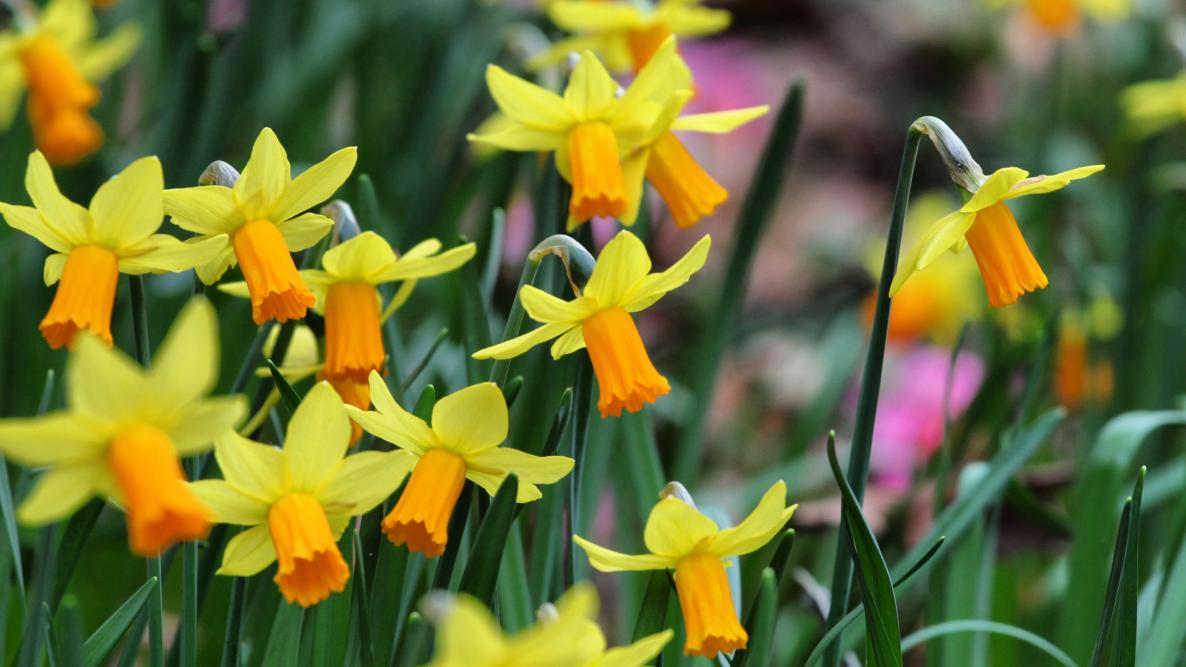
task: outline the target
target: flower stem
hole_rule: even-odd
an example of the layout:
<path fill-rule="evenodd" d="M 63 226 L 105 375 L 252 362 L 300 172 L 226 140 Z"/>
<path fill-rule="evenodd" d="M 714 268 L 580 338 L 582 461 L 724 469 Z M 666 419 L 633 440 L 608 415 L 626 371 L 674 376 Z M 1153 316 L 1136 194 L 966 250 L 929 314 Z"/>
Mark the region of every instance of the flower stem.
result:
<path fill-rule="evenodd" d="M 868 352 L 860 389 L 856 418 L 846 478 L 858 503 L 862 500 L 868 476 L 874 423 L 879 395 L 890 312 L 889 288 L 896 272 L 903 228 L 917 153 L 924 129 L 916 122 L 910 126 L 902 155 L 882 269 L 880 278 Z M 841 521 L 836 549 L 831 590 L 831 602 L 827 622 L 829 628 L 836 624 L 847 612 L 852 585 L 853 562 L 850 551 L 848 529 L 845 523 Z M 836 667 L 841 661 L 841 643 L 834 640 L 827 648 L 823 663 L 827 667 Z"/>

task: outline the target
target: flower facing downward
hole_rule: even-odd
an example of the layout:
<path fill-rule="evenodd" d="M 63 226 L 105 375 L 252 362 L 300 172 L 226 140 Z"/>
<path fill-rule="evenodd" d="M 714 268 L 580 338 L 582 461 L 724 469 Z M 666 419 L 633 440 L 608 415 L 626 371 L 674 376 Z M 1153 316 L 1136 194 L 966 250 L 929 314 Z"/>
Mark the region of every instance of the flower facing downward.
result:
<path fill-rule="evenodd" d="M 947 251 L 960 252 L 965 246 L 970 246 L 985 285 L 990 305 L 1000 307 L 1012 304 L 1023 294 L 1046 287 L 1048 280 L 1029 248 L 1006 201 L 1015 198 L 1058 190 L 1075 180 L 1087 177 L 1102 170 L 1103 164 L 1081 167 L 1057 174 L 1028 177 L 1028 172 L 1016 167 L 1002 168 L 993 173 L 960 209 L 938 220 L 904 256 L 890 289 L 890 297 L 894 296 L 914 272 L 925 268 Z"/>
<path fill-rule="evenodd" d="M 213 284 L 236 262 L 240 265 L 251 297 L 253 319 L 258 324 L 274 319 L 280 322 L 302 318 L 316 300 L 300 276 L 290 253 L 308 248 L 316 243 L 331 230 L 334 222 L 322 215 L 305 211 L 330 197 L 349 176 L 356 162 L 357 152 L 354 147 L 343 148 L 293 178 L 287 154 L 272 130 L 265 127 L 257 138 L 247 165 L 233 187 L 211 185 L 165 190 L 164 209 L 176 225 L 200 235 L 193 240 L 221 238 L 220 251 L 213 260 L 197 267 L 198 276 L 205 284 Z"/>
<path fill-rule="evenodd" d="M 68 361 L 67 409 L 38 418 L 0 420 L 0 450 L 22 465 L 48 468 L 18 511 L 18 518 L 27 525 L 44 525 L 68 516 L 93 495 L 106 496 L 127 509 L 130 548 L 139 555 L 155 555 L 178 541 L 204 538 L 209 528 L 210 512 L 190 492 L 177 458 L 205 451 L 213 439 L 229 432 L 244 417 L 246 406 L 241 396 L 204 398 L 216 381 L 218 349 L 217 323 L 213 308 L 203 299 L 195 299 L 179 314 L 150 371 L 140 368 L 118 350 L 109 348 L 90 335 L 81 336 Z"/>
<path fill-rule="evenodd" d="M 293 414 L 282 450 L 227 432 L 215 442 L 215 455 L 225 479 L 198 481 L 190 485 L 196 495 L 211 509 L 217 522 L 250 527 L 229 541 L 218 574 L 250 577 L 278 560 L 278 568 L 274 580 L 287 601 L 307 607 L 327 598 L 331 592 L 343 591 L 350 572 L 336 544 L 351 517 L 368 511 L 388 498 L 408 472 L 394 453 L 370 451 L 345 457 L 350 432 L 349 421 L 333 388 L 321 382 L 310 390 Z"/>
<path fill-rule="evenodd" d="M 87 329 L 110 346 L 111 342 L 110 322 L 119 275 L 183 271 L 213 258 L 217 251 L 217 241 L 187 245 L 167 234 L 156 233 L 163 220 L 162 204 L 163 178 L 160 164 L 156 157 L 140 158 L 98 188 L 87 209 L 69 200 L 59 191 L 45 156 L 36 151 L 29 155 L 25 184 L 34 207 L 0 203 L 0 210 L 9 226 L 30 235 L 54 251 L 44 262 L 44 280 L 47 285 L 59 284 L 48 314 L 40 322 L 40 331 L 54 350 L 71 343 L 79 330 Z"/>
<path fill-rule="evenodd" d="M 467 387 L 441 399 L 433 408 L 431 425 L 400 407 L 379 374 L 373 371 L 370 376 L 370 392 L 376 411 L 364 411 L 350 405 L 345 406 L 352 419 L 373 435 L 397 446 L 396 458 L 414 470 L 395 507 L 382 521 L 382 530 L 396 546 L 407 544 L 410 550 L 434 557 L 442 554 L 448 540 L 448 521 L 467 478 L 493 496 L 505 478 L 513 472 L 519 479 L 517 502 L 526 503 L 542 497 L 536 484 L 551 484 L 568 475 L 574 460 L 561 456 L 538 457 L 516 449 L 498 446 L 506 439 L 508 431 L 508 411 L 504 396 L 496 385 L 488 382 Z"/>
<path fill-rule="evenodd" d="M 669 382 L 654 368 L 631 315 L 652 305 L 666 294 L 684 284 L 705 263 L 711 242 L 710 236 L 705 236 L 682 258 L 665 271 L 650 274 L 651 262 L 641 241 L 631 233 L 622 230 L 604 247 L 582 292 L 573 301 L 564 301 L 528 284 L 520 290 L 519 298 L 528 315 L 544 325 L 528 333 L 473 353 L 475 359 L 507 359 L 523 353 L 540 343 L 559 337 L 552 345 L 551 352 L 554 359 L 586 347 L 599 383 L 599 407 L 602 417 L 619 416 L 623 408 L 634 413 L 670 391 Z"/>
<path fill-rule="evenodd" d="M 783 529 L 797 506 L 786 507 L 786 485 L 780 480 L 766 492 L 752 513 L 735 527 L 722 529 L 680 495 L 687 495 L 666 490 L 649 515 L 644 532 L 644 541 L 650 553 L 642 555 L 626 555 L 598 546 L 579 536 L 574 536 L 575 543 L 585 550 L 593 567 L 603 572 L 675 569 L 674 579 L 687 633 L 684 653 L 711 658 L 746 647 L 747 635 L 740 623 L 726 575 L 724 559 L 752 552 L 762 547 Z"/>

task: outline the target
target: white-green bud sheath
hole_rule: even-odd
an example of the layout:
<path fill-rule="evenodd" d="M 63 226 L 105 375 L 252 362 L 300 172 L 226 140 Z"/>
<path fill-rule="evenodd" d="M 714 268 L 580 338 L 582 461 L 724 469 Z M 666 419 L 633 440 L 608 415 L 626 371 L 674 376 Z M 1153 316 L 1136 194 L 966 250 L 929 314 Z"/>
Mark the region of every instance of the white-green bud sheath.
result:
<path fill-rule="evenodd" d="M 227 187 L 233 187 L 241 175 L 235 168 L 226 162 L 221 160 L 216 160 L 208 165 L 198 178 L 198 185 L 219 185 Z"/>
<path fill-rule="evenodd" d="M 953 181 L 960 187 L 970 193 L 976 192 L 987 178 L 978 163 L 973 159 L 965 144 L 951 128 L 939 118 L 931 116 L 922 116 L 914 122 L 913 127 L 931 140 L 946 166 Z"/>

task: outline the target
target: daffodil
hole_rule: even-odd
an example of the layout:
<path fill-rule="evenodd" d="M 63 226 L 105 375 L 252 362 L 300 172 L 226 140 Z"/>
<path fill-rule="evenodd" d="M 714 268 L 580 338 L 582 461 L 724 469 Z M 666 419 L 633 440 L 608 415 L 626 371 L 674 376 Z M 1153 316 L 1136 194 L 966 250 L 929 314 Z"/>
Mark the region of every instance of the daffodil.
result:
<path fill-rule="evenodd" d="M 1085 15 L 1101 21 L 1111 21 L 1127 16 L 1131 10 L 1131 0 L 991 0 L 990 4 L 997 6 L 1015 5 L 1020 7 L 1035 25 L 1046 32 L 1056 36 L 1062 36 L 1072 33 L 1078 29 Z"/>
<path fill-rule="evenodd" d="M 364 411 L 350 405 L 345 406 L 352 419 L 373 435 L 395 445 L 400 450 L 394 455 L 414 470 L 395 507 L 382 521 L 381 528 L 395 546 L 407 544 L 410 550 L 433 558 L 443 553 L 448 539 L 448 522 L 467 478 L 493 496 L 509 474 L 515 474 L 519 481 L 517 502 L 524 503 L 539 499 L 542 495 L 537 485 L 554 483 L 572 471 L 573 459 L 561 456 L 541 457 L 500 445 L 506 438 L 508 431 L 508 409 L 503 395 L 497 385 L 488 382 L 470 386 L 444 397 L 434 405 L 430 424 L 403 409 L 397 402 L 378 372 L 372 372 L 369 381 L 375 411 Z"/>
<path fill-rule="evenodd" d="M 675 569 L 674 579 L 686 630 L 685 654 L 711 657 L 747 647 L 747 633 L 740 623 L 725 571 L 726 559 L 752 552 L 762 547 L 782 531 L 797 506 L 786 506 L 786 484 L 780 480 L 766 492 L 750 515 L 733 528 L 720 529 L 714 521 L 698 511 L 681 487 L 669 485 L 649 515 L 644 531 L 644 542 L 650 554 L 627 555 L 598 546 L 579 536 L 574 536 L 575 543 L 585 550 L 593 567 L 603 572 Z"/>
<path fill-rule="evenodd" d="M 505 359 L 520 355 L 536 345 L 555 338 L 550 352 L 554 360 L 586 347 L 599 383 L 599 407 L 602 417 L 619 416 L 623 408 L 635 412 L 670 391 L 669 382 L 654 368 L 631 314 L 649 307 L 669 292 L 683 285 L 706 262 L 711 240 L 706 234 L 687 254 L 665 271 L 650 274 L 651 262 L 643 243 L 630 232 L 620 231 L 602 250 L 587 284 L 572 301 L 565 301 L 530 285 L 522 286 L 518 297 L 528 315 L 544 325 L 525 334 L 473 353 L 475 359 Z"/>
<path fill-rule="evenodd" d="M 180 540 L 201 539 L 209 530 L 210 512 L 189 492 L 178 458 L 207 450 L 214 439 L 230 431 L 245 416 L 246 406 L 242 396 L 205 398 L 216 382 L 218 366 L 218 335 L 215 311 L 204 299 L 193 299 L 176 319 L 150 370 L 142 369 L 121 352 L 88 335 L 81 336 L 67 363 L 67 409 L 41 417 L 0 420 L 0 451 L 24 466 L 47 468 L 18 510 L 18 520 L 30 526 L 44 525 L 67 517 L 94 495 L 110 498 L 127 510 L 130 548 L 139 555 L 154 555 Z"/>
<path fill-rule="evenodd" d="M 1046 287 L 1048 280 L 1029 248 L 1006 201 L 1020 197 L 1047 193 L 1063 188 L 1072 181 L 1089 176 L 1102 170 L 1104 165 L 1091 165 L 1051 175 L 1030 176 L 1025 170 L 1015 167 L 1002 168 L 991 174 L 960 208 L 938 220 L 904 256 L 890 289 L 890 297 L 900 291 L 913 273 L 930 265 L 946 251 L 958 252 L 970 245 L 985 285 L 990 305 L 1000 307 L 1015 303 L 1020 295 Z"/>
<path fill-rule="evenodd" d="M 40 330 L 51 347 L 56 349 L 70 343 L 78 330 L 87 329 L 111 345 L 110 321 L 119 275 L 183 271 L 210 260 L 218 251 L 218 240 L 188 245 L 167 234 L 156 233 L 163 221 L 162 201 L 163 179 L 160 163 L 155 157 L 140 158 L 98 188 L 87 209 L 69 200 L 59 191 L 46 158 L 38 150 L 29 155 L 25 186 L 35 207 L 0 203 L 0 210 L 9 226 L 30 235 L 54 251 L 44 262 L 45 285 L 59 284 L 49 311 L 40 324 Z"/>
<path fill-rule="evenodd" d="M 37 17 L 18 12 L 16 19 L 16 29 L 0 32 L 0 131 L 6 130 L 11 124 L 23 92 L 28 89 L 28 115 L 36 145 L 54 165 L 69 165 L 79 161 L 102 146 L 103 132 L 89 112 L 99 102 L 100 92 L 95 84 L 129 60 L 140 42 L 140 29 L 134 24 L 126 23 L 104 39 L 96 41 L 97 23 L 87 0 L 51 0 Z"/>
<path fill-rule="evenodd" d="M 550 4 L 547 11 L 553 23 L 575 36 L 558 42 L 549 50 L 534 60 L 532 64 L 538 66 L 562 61 L 570 52 L 588 50 L 599 53 L 614 70 L 641 70 L 668 37 L 675 35 L 681 38 L 706 36 L 726 30 L 732 19 L 727 10 L 704 7 L 698 0 L 660 0 L 656 4 L 635 2 L 631 0 L 600 1 L 594 0 L 562 0 Z"/>
<path fill-rule="evenodd" d="M 331 592 L 343 591 L 350 572 L 336 543 L 351 518 L 383 503 L 408 473 L 398 454 L 372 451 L 346 456 L 350 431 L 349 420 L 335 391 L 326 383 L 319 383 L 310 390 L 293 414 L 282 449 L 251 441 L 235 433 L 226 433 L 215 442 L 215 456 L 225 479 L 196 481 L 190 485 L 196 496 L 212 510 L 216 522 L 250 527 L 228 542 L 218 575 L 251 576 L 279 561 L 274 580 L 286 600 L 308 607 L 327 598 Z"/>
<path fill-rule="evenodd" d="M 341 149 L 293 178 L 286 152 L 271 128 L 264 128 L 256 140 L 249 161 L 233 187 L 210 185 L 166 190 L 164 202 L 166 212 L 178 226 L 200 235 L 197 239 L 220 238 L 221 250 L 215 259 L 197 268 L 198 276 L 205 284 L 214 284 L 236 261 L 240 265 L 251 296 L 253 318 L 257 325 L 272 319 L 283 321 L 302 318 L 315 299 L 298 272 L 290 253 L 313 246 L 331 230 L 334 222 L 322 215 L 305 211 L 333 195 L 349 176 L 358 157 L 355 147 Z"/>
<path fill-rule="evenodd" d="M 654 90 L 644 88 L 636 80 L 620 97 L 618 85 L 592 52 L 584 52 L 573 70 L 563 97 L 513 75 L 494 65 L 487 67 L 486 80 L 491 94 L 506 119 L 483 125 L 496 128 L 494 132 L 468 135 L 469 140 L 512 151 L 555 151 L 555 162 L 560 173 L 572 186 L 568 225 L 570 229 L 594 216 L 622 217 L 633 205 L 629 200 L 620 160 L 641 141 L 667 104 L 674 103 L 674 98 L 655 101 Z"/>
<path fill-rule="evenodd" d="M 693 226 L 727 200 L 728 192 L 704 170 L 674 133 L 679 131 L 725 134 L 769 112 L 767 105 L 700 114 L 680 115 L 690 95 L 692 84 L 691 72 L 677 52 L 675 39 L 669 37 L 658 49 L 653 58 L 640 73 L 635 85 L 642 90 L 650 90 L 656 105 L 663 105 L 663 111 L 640 142 L 624 160 L 623 167 L 630 207 L 622 218 L 623 224 L 630 225 L 636 220 L 642 197 L 643 179 L 650 183 L 665 201 L 677 225 L 683 229 Z"/>
<path fill-rule="evenodd" d="M 427 667 L 639 667 L 653 659 L 670 639 L 673 633 L 668 630 L 648 636 L 630 645 L 607 650 L 604 635 L 594 621 L 598 606 L 596 591 L 591 584 L 581 582 L 565 593 L 554 606 L 546 604 L 534 625 L 512 636 L 507 636 L 498 625 L 493 615 L 479 601 L 465 595 L 441 599 L 430 599 L 430 615 L 437 618 L 437 639 L 434 657 Z"/>
<path fill-rule="evenodd" d="M 1121 104 L 1130 123 L 1140 133 L 1148 135 L 1178 124 L 1186 124 L 1186 71 L 1171 79 L 1140 82 L 1126 87 L 1121 94 Z"/>

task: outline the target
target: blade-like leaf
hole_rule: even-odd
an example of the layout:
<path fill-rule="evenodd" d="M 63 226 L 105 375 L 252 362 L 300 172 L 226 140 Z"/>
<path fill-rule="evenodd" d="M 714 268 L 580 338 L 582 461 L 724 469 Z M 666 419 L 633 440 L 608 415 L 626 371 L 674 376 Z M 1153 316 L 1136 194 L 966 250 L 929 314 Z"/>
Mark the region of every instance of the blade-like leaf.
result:
<path fill-rule="evenodd" d="M 734 658 L 733 667 L 743 667 L 752 663 L 755 667 L 763 667 L 769 664 L 774 637 L 777 612 L 777 601 L 778 587 L 775 572 L 770 568 L 765 568 L 762 573 L 760 586 L 754 606 L 746 622 L 746 629 L 748 636 L 748 644 L 746 649 L 738 652 Z"/>
<path fill-rule="evenodd" d="M 458 591 L 470 594 L 488 606 L 492 601 L 508 535 L 514 516 L 518 486 L 517 476 L 511 474 L 502 483 L 492 501 L 490 507 L 477 532 L 470 558 L 462 575 Z"/>
<path fill-rule="evenodd" d="M 159 591 L 158 580 L 150 578 L 131 596 L 85 641 L 82 647 L 83 664 L 89 667 L 97 667 L 105 662 L 108 655 L 146 604 L 150 595 Z"/>

